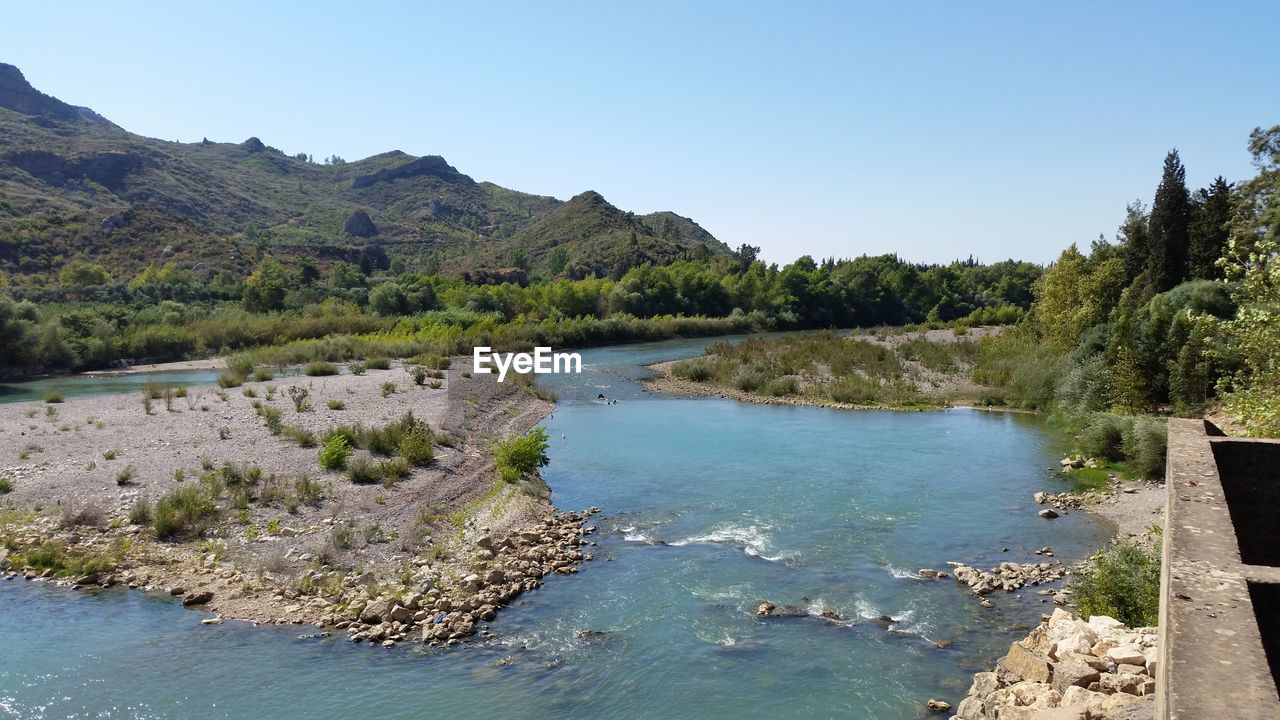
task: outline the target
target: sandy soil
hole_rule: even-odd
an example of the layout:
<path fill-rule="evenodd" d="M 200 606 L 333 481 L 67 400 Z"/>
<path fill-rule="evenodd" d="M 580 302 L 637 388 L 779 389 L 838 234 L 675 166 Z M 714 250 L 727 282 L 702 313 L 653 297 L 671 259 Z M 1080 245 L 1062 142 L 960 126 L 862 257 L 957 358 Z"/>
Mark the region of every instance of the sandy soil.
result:
<path fill-rule="evenodd" d="M 221 358 L 135 365 L 123 368 L 87 371 L 81 374 L 87 375 L 106 376 L 113 376 L 151 373 L 169 371 L 181 371 L 215 369 L 225 369 L 225 360 Z"/>
<path fill-rule="evenodd" d="M 1150 539 L 1149 529 L 1153 525 L 1164 526 L 1166 498 L 1166 490 L 1163 483 L 1123 482 L 1118 489 L 1100 493 L 1093 493 L 1094 501 L 1085 505 L 1085 510 L 1104 519 L 1113 530 L 1118 539 L 1137 539 L 1145 542 Z"/>
<path fill-rule="evenodd" d="M 152 400 L 149 414 L 139 394 L 77 397 L 58 404 L 31 402 L 0 405 L 0 476 L 11 480 L 14 488 L 0 500 L 7 510 L 0 536 L 29 543 L 51 537 L 76 549 L 103 549 L 116 538 L 129 537 L 134 546 L 115 583 L 178 590 L 189 596 L 209 589 L 215 596 L 208 606 L 224 616 L 259 621 L 317 622 L 333 601 L 308 604 L 292 588 L 319 565 L 315 559 L 324 552 L 328 567 L 360 568 L 360 585 L 389 581 L 411 569 L 436 565 L 433 577 L 444 576 L 451 557 L 465 562 L 474 552 L 468 541 L 481 535 L 498 536 L 543 522 L 554 511 L 545 492 L 524 492 L 498 482 L 486 445 L 495 437 L 527 431 L 552 409 L 553 404 L 510 382 L 498 384 L 493 374 L 467 377 L 471 358 L 456 358 L 441 390 L 416 385 L 403 367 L 326 377 L 290 377 L 233 388 L 190 387 L 186 398 Z M 444 439 L 432 463 L 391 486 L 354 484 L 341 473 L 318 467 L 318 447 L 302 447 L 288 437 L 271 435 L 252 403 L 280 408 L 285 422 L 319 434 L 335 424 L 384 425 L 410 411 Z M 278 484 L 288 496 L 296 479 L 305 475 L 323 484 L 325 498 L 315 505 L 299 504 L 293 513 L 284 501 L 235 511 L 224 497 L 222 521 L 210 537 L 186 542 L 158 542 L 144 528 L 128 525 L 128 511 L 140 497 L 153 500 L 179 487 L 196 483 L 204 469 L 228 463 L 262 468 L 261 486 Z M 349 549 L 336 549 L 330 539 L 334 526 L 349 526 L 356 538 Z M 309 408 L 299 413 L 287 393 L 292 386 L 307 389 Z M 74 514 L 91 518 L 84 526 L 68 522 Z M 397 390 L 384 398 L 381 386 L 390 381 Z M 132 477 L 122 485 L 116 478 L 129 467 Z M 329 401 L 341 401 L 344 409 L 329 409 Z"/>

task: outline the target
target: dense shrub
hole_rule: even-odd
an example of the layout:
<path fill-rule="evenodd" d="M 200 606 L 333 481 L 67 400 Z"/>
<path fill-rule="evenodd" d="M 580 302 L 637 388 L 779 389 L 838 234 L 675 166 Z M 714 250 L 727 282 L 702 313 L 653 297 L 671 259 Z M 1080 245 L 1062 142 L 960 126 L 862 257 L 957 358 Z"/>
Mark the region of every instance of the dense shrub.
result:
<path fill-rule="evenodd" d="M 399 444 L 399 451 L 401 456 L 412 465 L 420 467 L 427 466 L 434 458 L 434 436 L 424 425 L 418 425 L 405 433 Z"/>
<path fill-rule="evenodd" d="M 339 373 L 338 367 L 334 363 L 323 361 L 315 361 L 307 364 L 304 368 L 304 374 L 308 376 L 333 376 Z"/>
<path fill-rule="evenodd" d="M 1088 420 L 1079 438 L 1079 447 L 1081 452 L 1088 456 L 1097 458 L 1110 462 L 1119 462 L 1125 459 L 1124 437 L 1132 428 L 1132 419 L 1109 414 L 1100 413 L 1093 416 Z"/>
<path fill-rule="evenodd" d="M 321 467 L 332 470 L 340 470 L 344 468 L 352 451 L 351 446 L 346 436 L 341 434 L 334 434 L 326 440 L 324 447 L 320 450 L 318 458 Z"/>
<path fill-rule="evenodd" d="M 1167 456 L 1167 425 L 1164 420 L 1153 418 L 1135 418 L 1129 431 L 1124 435 L 1123 446 L 1126 461 L 1136 474 L 1148 478 L 1159 478 L 1164 476 Z"/>
<path fill-rule="evenodd" d="M 1095 554 L 1089 571 L 1077 576 L 1071 586 L 1077 606 L 1085 617 L 1096 615 L 1108 615 L 1131 627 L 1155 626 L 1158 622 L 1161 561 L 1159 551 L 1143 549 L 1130 544 L 1119 544 Z"/>
<path fill-rule="evenodd" d="M 704 382 L 712 378 L 712 370 L 706 358 L 697 357 L 675 362 L 672 366 L 672 372 L 678 377 L 697 382 Z"/>
<path fill-rule="evenodd" d="M 350 480 L 357 484 L 375 484 L 381 482 L 383 478 L 381 470 L 366 453 L 352 457 L 347 464 L 347 473 Z"/>
<path fill-rule="evenodd" d="M 152 526 L 157 538 L 166 539 L 181 536 L 196 535 L 203 531 L 216 516 L 217 508 L 214 495 L 210 493 L 207 484 L 183 486 L 162 497 L 157 501 L 152 512 Z"/>
<path fill-rule="evenodd" d="M 548 434 L 544 427 L 536 427 L 524 436 L 511 436 L 498 441 L 493 446 L 493 457 L 502 480 L 513 483 L 533 474 L 550 461 L 547 455 L 548 443 Z"/>

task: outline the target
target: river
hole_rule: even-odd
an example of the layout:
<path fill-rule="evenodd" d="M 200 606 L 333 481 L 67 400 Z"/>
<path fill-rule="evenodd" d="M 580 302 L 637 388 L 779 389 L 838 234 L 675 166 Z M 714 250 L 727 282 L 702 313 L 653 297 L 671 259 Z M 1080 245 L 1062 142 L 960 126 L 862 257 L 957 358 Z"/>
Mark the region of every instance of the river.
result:
<path fill-rule="evenodd" d="M 300 628 L 253 628 L 237 623 L 201 626 L 202 613 L 182 609 L 172 598 L 122 591 L 83 593 L 19 580 L 0 584 L 0 715 L 21 718 L 427 718 L 920 718 L 929 696 L 959 701 L 973 673 L 993 661 L 1050 607 L 1032 590 L 994 597 L 995 608 L 983 608 L 954 580 L 919 580 L 912 571 L 954 560 L 980 565 L 1041 559 L 1032 551 L 1050 544 L 1061 558 L 1079 558 L 1107 539 L 1106 529 L 1082 512 L 1047 521 L 1036 515 L 1032 492 L 1063 489 L 1051 470 L 1062 442 L 1037 416 L 962 410 L 930 412 L 847 411 L 654 396 L 634 382 L 644 364 L 698 353 L 706 338 L 583 351 L 584 374 L 544 378 L 560 398 L 546 425 L 553 440 L 545 476 L 561 509 L 601 508 L 594 561 L 523 596 L 492 626 L 498 640 L 443 652 L 404 644 L 388 650 L 331 639 L 299 639 Z M 760 601 L 803 604 L 807 598 L 812 616 L 763 620 L 750 616 Z M 836 623 L 813 616 L 828 607 L 847 620 Z M 599 392 L 619 402 L 601 404 Z"/>

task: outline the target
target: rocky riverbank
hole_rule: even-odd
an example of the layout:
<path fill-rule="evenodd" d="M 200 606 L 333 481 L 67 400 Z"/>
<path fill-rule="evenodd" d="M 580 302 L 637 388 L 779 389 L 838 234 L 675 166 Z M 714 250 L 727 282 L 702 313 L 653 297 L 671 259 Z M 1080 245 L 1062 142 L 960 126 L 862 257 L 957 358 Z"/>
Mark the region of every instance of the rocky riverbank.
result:
<path fill-rule="evenodd" d="M 1023 640 L 1013 643 L 994 671 L 976 674 L 966 697 L 958 704 L 954 717 L 963 720 L 1149 720 L 1154 714 L 1155 675 L 1157 667 L 1157 632 L 1155 628 L 1129 628 L 1110 617 L 1095 615 L 1086 622 L 1060 607 Z M 950 710 L 949 702 L 933 700 L 948 707 L 932 707 L 938 711 Z"/>

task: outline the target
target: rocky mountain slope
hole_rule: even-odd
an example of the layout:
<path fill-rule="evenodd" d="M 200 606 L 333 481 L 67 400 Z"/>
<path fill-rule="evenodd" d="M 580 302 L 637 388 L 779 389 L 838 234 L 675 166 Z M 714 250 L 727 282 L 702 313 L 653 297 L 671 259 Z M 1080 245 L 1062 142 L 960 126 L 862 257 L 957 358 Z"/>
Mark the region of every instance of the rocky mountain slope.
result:
<path fill-rule="evenodd" d="M 264 251 L 281 257 L 311 256 L 322 262 L 372 257 L 381 265 L 400 258 L 409 270 L 486 271 L 518 265 L 541 275 L 607 273 L 621 257 L 666 262 L 679 258 L 729 252 L 727 247 L 691 220 L 666 211 L 642 216 L 620 210 L 592 191 L 566 202 L 474 180 L 438 156 L 417 157 L 396 150 L 356 161 L 318 163 L 303 155 L 289 156 L 254 137 L 238 143 L 211 142 L 181 143 L 142 137 L 118 127 L 91 110 L 71 105 L 33 89 L 16 66 L 0 64 L 0 270 L 18 282 L 55 272 L 70 259 L 86 258 L 125 273 L 169 260 L 186 267 L 246 271 Z"/>

